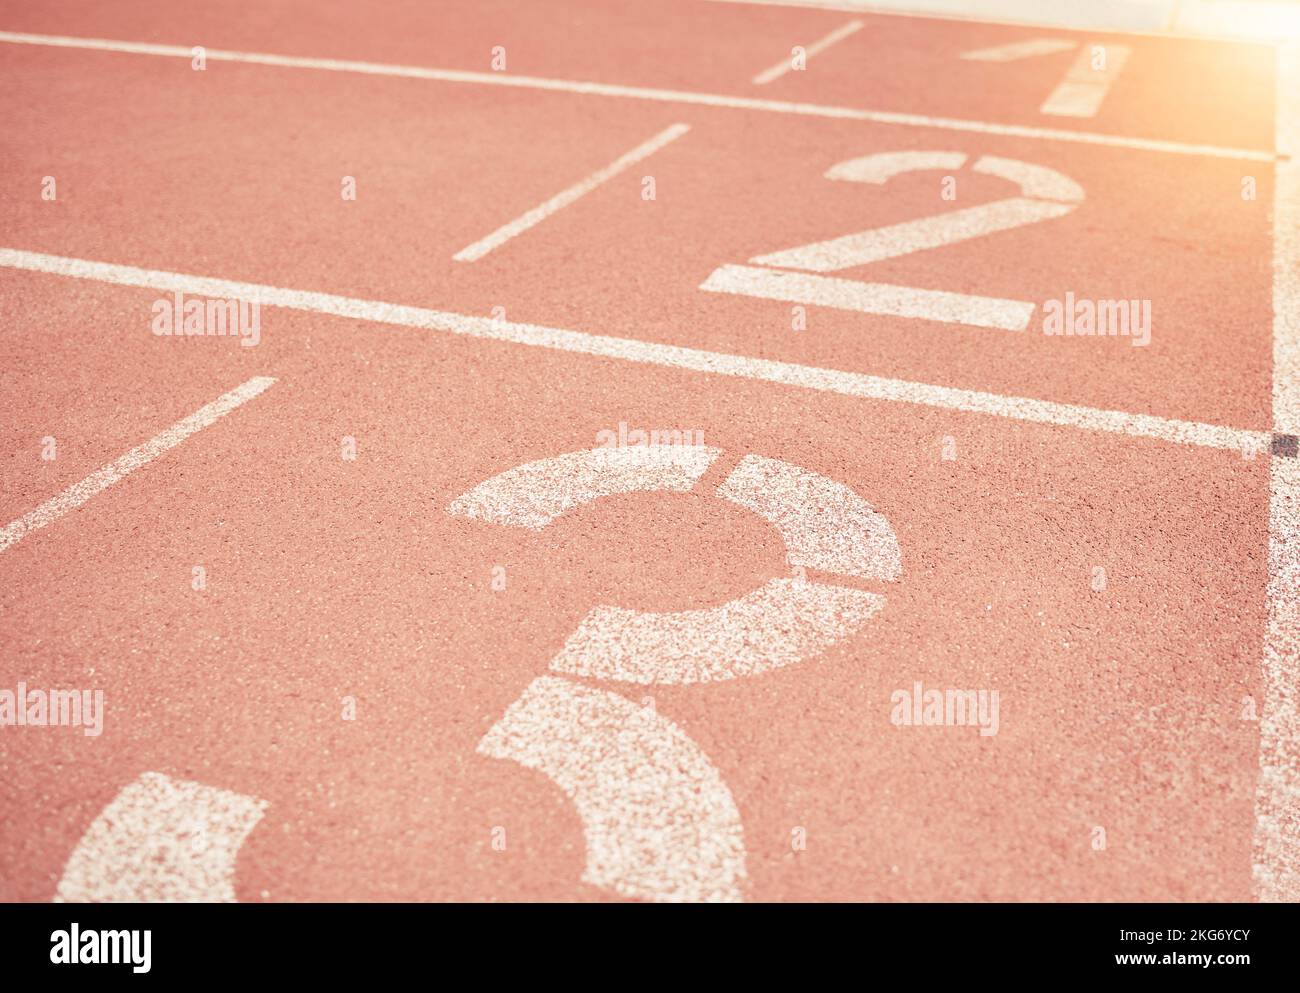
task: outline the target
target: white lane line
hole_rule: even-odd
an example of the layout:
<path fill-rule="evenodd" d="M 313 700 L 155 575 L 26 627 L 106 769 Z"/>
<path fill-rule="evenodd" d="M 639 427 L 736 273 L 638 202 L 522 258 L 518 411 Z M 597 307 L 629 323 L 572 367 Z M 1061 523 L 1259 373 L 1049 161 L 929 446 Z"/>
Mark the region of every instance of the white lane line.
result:
<path fill-rule="evenodd" d="M 774 383 L 862 398 L 898 402 L 1179 443 L 1240 451 L 1268 451 L 1273 435 L 1267 432 L 940 386 L 678 346 L 312 292 L 174 273 L 4 248 L 0 248 L 0 266 L 124 285 L 236 299 L 316 313 L 642 363 Z"/>
<path fill-rule="evenodd" d="M 1058 39 L 1040 38 L 993 47 L 968 51 L 961 54 L 961 59 L 966 60 L 1002 63 L 1052 54 L 1077 47 L 1077 42 Z"/>
<path fill-rule="evenodd" d="M 235 902 L 234 879 L 238 849 L 262 817 L 268 803 L 257 798 L 148 771 L 122 789 L 91 824 L 67 861 L 53 902 Z"/>
<path fill-rule="evenodd" d="M 810 58 L 841 40 L 850 36 L 863 27 L 863 22 L 854 20 L 834 30 L 821 39 L 806 47 L 804 54 L 806 58 Z M 786 58 L 754 76 L 751 82 L 756 85 L 763 85 L 772 81 L 793 69 L 793 52 L 791 57 Z"/>
<path fill-rule="evenodd" d="M 587 614 L 549 665 L 552 671 L 586 677 L 644 684 L 683 685 L 714 682 L 755 675 L 804 661 L 853 636 L 884 604 L 886 598 L 876 593 L 796 579 L 774 578 L 759 588 L 716 607 L 659 613 L 599 604 Z"/>
<path fill-rule="evenodd" d="M 154 437 L 10 523 L 0 531 L 0 552 L 4 551 L 32 532 L 46 526 L 79 507 L 104 490 L 248 401 L 259 395 L 275 382 L 275 378 L 258 376 L 251 379 L 184 418 Z"/>
<path fill-rule="evenodd" d="M 1260 768 L 1256 796 L 1256 824 L 1253 851 L 1253 872 L 1256 896 L 1261 902 L 1300 902 L 1300 458 L 1273 458 L 1270 470 L 1269 532 L 1269 578 L 1267 590 L 1267 623 L 1262 664 L 1264 701 L 1260 715 Z M 1300 436 L 1300 43 L 1292 42 L 1277 49 L 1276 141 L 1293 156 L 1275 166 L 1273 281 L 1273 412 L 1275 432 Z"/>
<path fill-rule="evenodd" d="M 1113 44 L 1095 44 L 1084 46 L 1068 70 L 1064 78 L 1040 107 L 1041 114 L 1079 118 L 1090 118 L 1096 115 L 1110 88 L 1124 67 L 1132 51 L 1126 46 Z"/>
<path fill-rule="evenodd" d="M 745 507 L 772 523 L 783 537 L 789 564 L 865 580 L 895 581 L 902 573 L 901 550 L 892 525 L 852 488 L 839 481 L 780 460 L 749 453 L 718 488 L 717 495 Z"/>
<path fill-rule="evenodd" d="M 208 49 L 205 56 L 209 62 L 231 62 L 532 89 L 724 108 L 741 109 L 884 124 L 1077 143 L 1160 152 L 1272 162 L 1274 152 L 1030 126 L 1006 124 L 696 92 L 495 73 L 416 67 L 378 63 Z M 14 43 L 192 59 L 192 49 L 181 46 L 0 31 L 0 43 Z"/>
<path fill-rule="evenodd" d="M 705 291 L 835 308 L 860 313 L 902 317 L 1012 331 L 1024 331 L 1036 307 L 1032 302 L 964 294 L 743 265 L 727 264 L 715 269 L 699 287 Z"/>
<path fill-rule="evenodd" d="M 596 448 L 528 462 L 495 475 L 454 500 L 447 510 L 452 516 L 538 530 L 576 506 L 613 494 L 656 491 L 689 492 L 717 458 L 721 449 L 690 445 L 660 445 Z"/>
<path fill-rule="evenodd" d="M 512 238 L 531 228 L 546 218 L 574 202 L 589 192 L 689 131 L 689 125 L 677 122 L 596 172 L 455 254 L 452 258 L 457 261 L 475 261 Z"/>
<path fill-rule="evenodd" d="M 583 824 L 587 850 L 583 880 L 630 897 L 665 902 L 740 902 L 743 898 L 745 851 L 740 815 L 728 788 L 706 754 L 673 722 L 619 695 L 547 675 L 534 680 L 477 745 L 479 754 L 520 763 L 545 774 L 572 799 Z"/>

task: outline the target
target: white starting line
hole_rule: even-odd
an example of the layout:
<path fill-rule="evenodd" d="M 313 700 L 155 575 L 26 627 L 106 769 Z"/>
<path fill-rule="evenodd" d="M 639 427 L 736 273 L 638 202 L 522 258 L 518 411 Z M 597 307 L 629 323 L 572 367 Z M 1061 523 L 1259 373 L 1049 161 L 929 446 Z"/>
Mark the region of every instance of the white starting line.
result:
<path fill-rule="evenodd" d="M 624 171 L 630 166 L 648 157 L 690 130 L 690 125 L 679 123 L 667 128 L 620 157 L 613 162 L 476 242 L 456 253 L 452 258 L 457 261 L 476 261 L 512 238 L 524 232 Z"/>
<path fill-rule="evenodd" d="M 864 23 L 860 21 L 851 21 L 806 47 L 804 54 L 805 58 L 810 58 L 861 29 Z M 764 85 L 780 77 L 794 68 L 793 56 L 785 58 L 753 77 L 752 82 L 756 85 Z"/>
<path fill-rule="evenodd" d="M 0 552 L 4 551 L 32 532 L 46 526 L 79 507 L 104 490 L 263 392 L 275 382 L 275 378 L 259 376 L 251 379 L 184 418 L 143 444 L 138 446 L 4 527 L 0 532 Z"/>
<path fill-rule="evenodd" d="M 385 324 L 396 325 L 661 366 L 769 382 L 861 398 L 893 401 L 945 409 L 1242 452 L 1268 452 L 1273 440 L 1271 432 L 1202 423 L 915 382 L 679 346 L 313 292 L 162 271 L 0 247 L 0 266 L 122 285 L 248 301 L 266 305 Z"/>
<path fill-rule="evenodd" d="M 430 68 L 358 61 L 244 52 L 207 48 L 205 54 L 208 62 L 228 62 L 509 87 L 636 99 L 669 103 L 760 111 L 883 124 L 1086 144 L 1148 151 L 1256 161 L 1272 161 L 1277 157 L 1272 150 L 1246 149 L 1032 126 L 1005 124 L 903 113 L 667 89 L 484 72 Z M 192 60 L 194 53 L 191 47 L 125 41 L 0 31 L 0 43 L 7 43 L 114 52 Z"/>

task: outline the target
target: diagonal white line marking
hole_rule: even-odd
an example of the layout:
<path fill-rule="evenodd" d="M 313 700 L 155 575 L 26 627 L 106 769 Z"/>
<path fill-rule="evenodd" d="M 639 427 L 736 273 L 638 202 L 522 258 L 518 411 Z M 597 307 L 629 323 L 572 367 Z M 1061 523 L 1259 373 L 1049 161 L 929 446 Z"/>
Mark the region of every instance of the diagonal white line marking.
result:
<path fill-rule="evenodd" d="M 0 248 L 0 266 L 112 283 L 241 300 L 373 322 L 412 327 L 654 365 L 769 382 L 856 397 L 891 401 L 1155 439 L 1168 442 L 1245 451 L 1268 450 L 1272 433 L 926 384 L 665 344 L 506 321 L 381 302 L 239 282 Z"/>
<path fill-rule="evenodd" d="M 531 89 L 799 115 L 1035 139 L 1061 141 L 1160 152 L 1271 162 L 1276 157 L 1272 151 L 1233 148 L 1060 129 L 1006 124 L 716 94 L 484 72 L 416 67 L 367 62 L 240 52 L 208 48 L 205 55 L 209 62 L 231 62 Z M 0 42 L 192 59 L 192 49 L 181 46 L 0 31 Z"/>
<path fill-rule="evenodd" d="M 850 21 L 830 33 L 805 49 L 805 57 L 810 58 L 861 29 L 864 23 L 860 21 Z M 756 85 L 764 85 L 792 70 L 792 59 L 787 57 L 753 77 L 752 82 Z"/>
<path fill-rule="evenodd" d="M 251 379 L 184 418 L 143 444 L 138 446 L 9 524 L 0 531 L 0 552 L 4 551 L 32 532 L 46 526 L 79 507 L 104 490 L 248 401 L 259 395 L 275 382 L 275 378 L 258 376 Z"/>
<path fill-rule="evenodd" d="M 1126 64 L 1131 51 L 1126 45 L 1085 45 L 1068 70 L 1064 78 L 1040 107 L 1040 112 L 1047 115 L 1088 118 L 1096 115 L 1111 86 Z M 1104 69 L 1093 68 L 1093 51 L 1099 47 L 1104 49 Z"/>
<path fill-rule="evenodd" d="M 457 261 L 476 261 L 507 241 L 536 225 L 546 218 L 574 202 L 589 192 L 689 131 L 689 125 L 678 123 L 667 128 L 599 170 L 476 242 L 456 253 L 452 258 Z"/>
<path fill-rule="evenodd" d="M 1260 902 L 1300 902 L 1300 458 L 1274 458 L 1270 467 L 1267 621 L 1262 664 L 1264 699 L 1260 714 L 1260 751 L 1253 858 L 1255 893 Z M 1300 435 L 1300 154 L 1300 43 L 1292 42 L 1277 49 L 1276 142 L 1293 155 L 1288 161 L 1278 163 L 1275 170 L 1273 281 L 1274 323 L 1273 418 L 1277 433 Z"/>

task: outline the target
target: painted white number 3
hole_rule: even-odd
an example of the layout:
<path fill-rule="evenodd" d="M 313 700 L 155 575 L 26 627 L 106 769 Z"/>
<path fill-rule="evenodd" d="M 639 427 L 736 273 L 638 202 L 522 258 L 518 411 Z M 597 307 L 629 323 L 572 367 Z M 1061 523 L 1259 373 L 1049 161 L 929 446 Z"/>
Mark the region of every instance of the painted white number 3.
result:
<path fill-rule="evenodd" d="M 756 256 L 749 265 L 722 265 L 702 283 L 700 289 L 862 312 L 1011 330 L 1025 330 L 1035 307 L 1032 302 L 838 278 L 813 273 L 830 273 L 1060 217 L 1073 211 L 1085 197 L 1078 183 L 1052 168 L 986 155 L 975 161 L 972 171 L 1009 180 L 1018 186 L 1022 195 Z M 842 162 L 827 170 L 825 178 L 883 185 L 898 174 L 924 170 L 956 171 L 964 166 L 968 157 L 963 152 L 909 151 L 874 154 Z"/>

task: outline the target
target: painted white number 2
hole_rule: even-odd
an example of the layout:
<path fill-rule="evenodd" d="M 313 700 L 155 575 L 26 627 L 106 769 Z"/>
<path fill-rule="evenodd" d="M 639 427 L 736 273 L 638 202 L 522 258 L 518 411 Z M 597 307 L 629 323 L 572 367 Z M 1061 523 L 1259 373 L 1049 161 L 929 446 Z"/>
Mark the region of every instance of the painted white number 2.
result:
<path fill-rule="evenodd" d="M 1021 195 L 919 219 L 862 231 L 753 257 L 750 265 L 722 265 L 700 285 L 705 290 L 862 312 L 1010 330 L 1025 330 L 1035 308 L 1032 302 L 814 275 L 856 267 L 1060 217 L 1073 211 L 1084 198 L 1083 190 L 1074 180 L 1048 167 L 986 155 L 975 161 L 972 171 L 1009 180 L 1019 187 Z M 825 178 L 883 185 L 899 174 L 925 170 L 958 171 L 969 158 L 964 152 L 908 151 L 874 154 L 838 163 L 826 172 Z"/>

